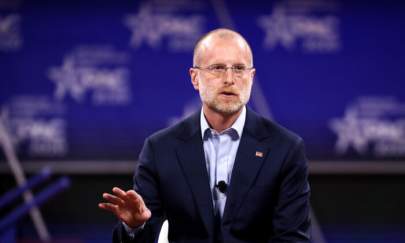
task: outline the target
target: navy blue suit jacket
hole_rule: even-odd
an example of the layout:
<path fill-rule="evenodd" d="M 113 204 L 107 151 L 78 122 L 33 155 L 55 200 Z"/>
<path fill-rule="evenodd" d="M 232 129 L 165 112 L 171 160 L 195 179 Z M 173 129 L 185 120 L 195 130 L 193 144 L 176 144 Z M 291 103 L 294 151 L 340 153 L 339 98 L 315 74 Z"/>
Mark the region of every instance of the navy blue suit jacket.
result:
<path fill-rule="evenodd" d="M 263 118 L 248 109 L 244 128 L 235 161 L 230 184 L 227 191 L 227 199 L 222 220 L 222 234 L 225 243 L 242 242 L 309 242 L 310 229 L 309 208 L 309 200 L 310 188 L 307 180 L 308 172 L 302 139 L 273 122 Z M 130 239 L 120 223 L 115 229 L 113 235 L 113 242 L 140 242 L 151 243 L 156 242 L 163 219 L 169 219 L 169 242 L 199 242 L 209 243 L 213 242 L 214 223 L 213 204 L 204 154 L 200 126 L 200 113 L 198 112 L 174 126 L 158 132 L 147 139 L 142 150 L 134 178 L 134 188 L 143 198 L 147 207 L 152 211 L 152 217 L 146 224 L 143 230 L 136 235 L 135 239 Z"/>

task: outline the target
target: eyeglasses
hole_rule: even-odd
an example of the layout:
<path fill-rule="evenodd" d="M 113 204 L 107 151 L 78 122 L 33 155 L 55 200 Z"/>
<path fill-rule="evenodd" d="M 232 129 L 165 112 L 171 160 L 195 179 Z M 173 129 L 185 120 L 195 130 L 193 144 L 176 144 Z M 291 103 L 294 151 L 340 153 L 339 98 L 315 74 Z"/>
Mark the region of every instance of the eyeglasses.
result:
<path fill-rule="evenodd" d="M 234 65 L 230 67 L 225 66 L 227 65 L 221 64 L 215 64 L 207 67 L 203 67 L 195 66 L 193 68 L 210 72 L 211 73 L 218 76 L 223 75 L 227 72 L 228 69 L 230 69 L 234 75 L 239 77 L 243 76 L 246 72 L 251 70 L 255 68 L 253 67 L 247 67 L 243 65 Z"/>

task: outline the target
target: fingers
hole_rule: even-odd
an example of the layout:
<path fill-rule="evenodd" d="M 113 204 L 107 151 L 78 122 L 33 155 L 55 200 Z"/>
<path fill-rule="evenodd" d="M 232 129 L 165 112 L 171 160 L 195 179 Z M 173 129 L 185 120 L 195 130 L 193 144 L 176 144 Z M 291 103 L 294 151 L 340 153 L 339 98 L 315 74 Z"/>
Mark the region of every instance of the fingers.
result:
<path fill-rule="evenodd" d="M 117 187 L 113 187 L 112 191 L 114 195 L 107 193 L 103 193 L 103 198 L 108 201 L 107 202 L 116 206 L 123 207 L 128 207 L 132 208 L 140 213 L 142 213 L 147 209 L 145 204 L 141 196 L 133 190 L 129 190 L 125 192 L 125 191 Z"/>
<path fill-rule="evenodd" d="M 139 206 L 140 201 L 142 204 L 143 202 L 142 198 L 133 190 L 130 190 L 126 192 L 121 189 L 117 187 L 114 187 L 113 190 L 112 190 L 116 197 L 117 198 L 118 198 L 125 202 L 135 206 Z"/>
<path fill-rule="evenodd" d="M 113 193 L 118 197 L 122 199 L 125 199 L 127 197 L 126 192 L 121 189 L 117 187 L 114 187 L 112 190 Z"/>
<path fill-rule="evenodd" d="M 150 218 L 152 214 L 150 210 L 146 207 L 144 208 L 147 209 L 143 212 L 143 216 L 145 220 L 145 221 L 149 219 Z"/>
<path fill-rule="evenodd" d="M 129 225 L 135 226 L 140 225 L 147 221 L 151 216 L 151 211 L 146 207 L 142 197 L 133 190 L 124 191 L 117 187 L 113 187 L 112 191 L 114 195 L 107 193 L 103 193 L 103 198 L 107 201 L 105 202 L 97 204 L 99 208 L 109 211 L 116 215 L 119 219 L 123 221 Z"/>
<path fill-rule="evenodd" d="M 142 197 L 133 190 L 129 190 L 125 192 L 125 191 L 117 187 L 113 187 L 112 191 L 114 195 L 107 193 L 103 193 L 103 198 L 109 203 L 111 203 L 120 206 L 127 206 L 131 207 L 139 212 L 140 212 L 144 211 L 146 207 L 142 198 Z"/>
<path fill-rule="evenodd" d="M 124 202 L 122 199 L 108 193 L 103 193 L 103 198 L 109 202 L 110 203 L 121 206 L 125 203 Z"/>
<path fill-rule="evenodd" d="M 115 214 L 117 214 L 118 209 L 117 206 L 111 203 L 100 203 L 98 204 L 99 208 L 109 211 Z"/>
<path fill-rule="evenodd" d="M 138 210 L 141 214 L 147 209 L 145 204 L 141 196 L 138 194 L 133 190 L 129 190 L 128 192 L 127 190 L 127 195 L 129 199 L 133 201 Z"/>
<path fill-rule="evenodd" d="M 121 189 L 117 187 L 114 187 L 112 190 L 112 191 L 114 195 L 108 194 L 112 196 L 110 197 L 106 196 L 109 198 L 114 198 L 116 200 L 127 201 L 131 198 L 129 198 L 126 192 Z M 104 193 L 103 196 L 104 198 Z"/>
<path fill-rule="evenodd" d="M 126 194 L 128 198 L 132 200 L 140 203 L 144 205 L 144 203 L 142 197 L 133 190 L 128 190 Z"/>

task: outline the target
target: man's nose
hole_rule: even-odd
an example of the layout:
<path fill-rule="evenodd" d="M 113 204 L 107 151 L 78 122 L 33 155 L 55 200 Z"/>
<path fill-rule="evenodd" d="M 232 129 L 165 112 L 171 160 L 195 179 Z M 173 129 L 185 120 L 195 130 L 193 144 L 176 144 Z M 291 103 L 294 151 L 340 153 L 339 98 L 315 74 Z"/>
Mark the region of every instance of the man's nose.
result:
<path fill-rule="evenodd" d="M 232 68 L 227 68 L 225 72 L 225 76 L 224 80 L 225 84 L 233 84 L 234 82 L 233 76 L 234 76 Z"/>

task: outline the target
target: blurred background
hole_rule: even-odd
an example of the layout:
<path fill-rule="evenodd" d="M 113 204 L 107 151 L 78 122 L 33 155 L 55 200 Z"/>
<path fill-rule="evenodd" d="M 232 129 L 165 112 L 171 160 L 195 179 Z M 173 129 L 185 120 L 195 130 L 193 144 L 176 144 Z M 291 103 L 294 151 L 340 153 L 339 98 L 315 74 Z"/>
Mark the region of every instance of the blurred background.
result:
<path fill-rule="evenodd" d="M 257 74 L 250 103 L 252 109 L 292 130 L 304 138 L 309 159 L 315 243 L 355 243 L 405 242 L 405 46 L 405 4 L 400 1 L 296 0 L 274 1 L 179 0 L 119 1 L 108 0 L 88 1 L 0 0 L 0 242 L 34 243 L 46 239 L 50 242 L 97 243 L 111 242 L 112 227 L 118 222 L 113 216 L 96 208 L 103 192 L 115 186 L 130 189 L 138 154 L 146 137 L 159 129 L 166 127 L 200 108 L 199 96 L 192 87 L 188 73 L 192 63 L 192 51 L 197 38 L 214 28 L 227 27 L 240 32 L 251 44 Z"/>

